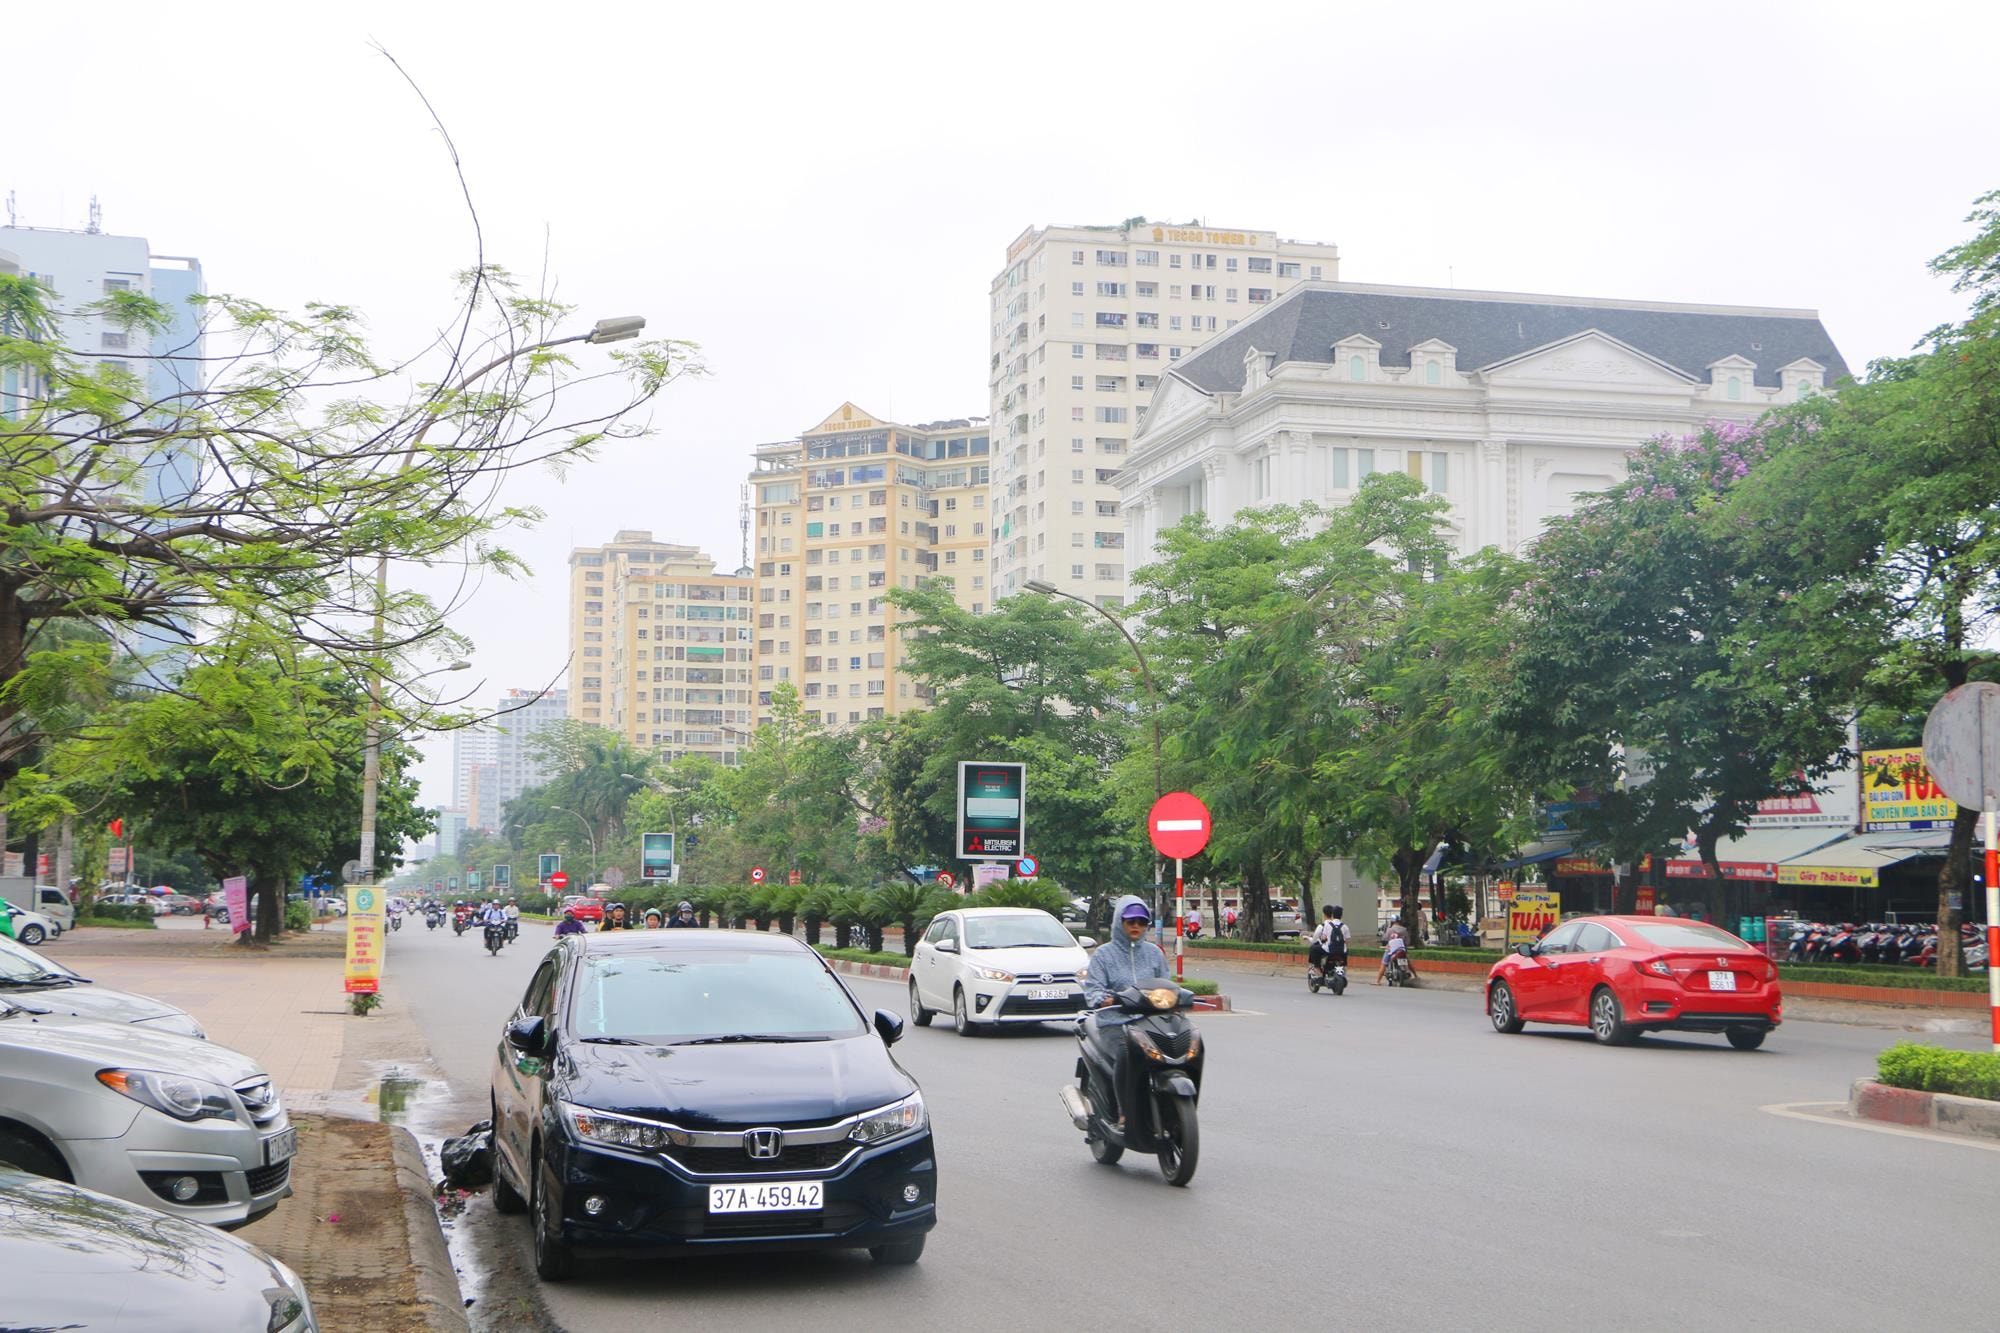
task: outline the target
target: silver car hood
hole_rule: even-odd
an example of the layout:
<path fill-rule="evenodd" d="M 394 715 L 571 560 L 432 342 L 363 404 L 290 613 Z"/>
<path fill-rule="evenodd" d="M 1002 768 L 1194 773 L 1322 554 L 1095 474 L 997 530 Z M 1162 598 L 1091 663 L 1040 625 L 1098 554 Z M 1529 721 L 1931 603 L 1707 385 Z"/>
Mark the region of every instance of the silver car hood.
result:
<path fill-rule="evenodd" d="M 113 1023 L 137 1023 L 166 1018 L 182 1018 L 191 1024 L 195 1021 L 185 1011 L 149 997 L 94 985 L 78 983 L 64 986 L 12 988 L 0 986 L 0 996 L 34 1008 L 49 1009 L 63 1015 Z"/>
<path fill-rule="evenodd" d="M 56 1052 L 109 1067 L 129 1067 L 195 1075 L 232 1086 L 251 1079 L 266 1077 L 266 1072 L 249 1056 L 214 1043 L 161 1031 L 155 1027 L 80 1018 L 57 1012 L 38 1014 L 16 1012 L 0 1018 L 0 1052 L 13 1045 L 42 1052 Z M 54 1009 L 24 996 L 9 997 L 16 1006 Z"/>

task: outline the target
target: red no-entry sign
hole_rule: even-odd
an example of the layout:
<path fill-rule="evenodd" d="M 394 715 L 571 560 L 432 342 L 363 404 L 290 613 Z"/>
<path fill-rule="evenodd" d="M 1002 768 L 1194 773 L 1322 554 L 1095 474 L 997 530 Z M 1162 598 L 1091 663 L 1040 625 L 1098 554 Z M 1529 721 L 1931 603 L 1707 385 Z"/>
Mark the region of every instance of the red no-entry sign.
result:
<path fill-rule="evenodd" d="M 1200 799 L 1188 792 L 1173 792 L 1161 796 L 1152 807 L 1148 819 L 1149 834 L 1153 845 L 1162 856 L 1180 859 L 1190 858 L 1201 852 L 1209 842 L 1212 826 L 1210 812 Z"/>
<path fill-rule="evenodd" d="M 556 871 L 549 878 L 550 889 L 559 894 L 568 887 L 569 878 L 566 872 Z"/>

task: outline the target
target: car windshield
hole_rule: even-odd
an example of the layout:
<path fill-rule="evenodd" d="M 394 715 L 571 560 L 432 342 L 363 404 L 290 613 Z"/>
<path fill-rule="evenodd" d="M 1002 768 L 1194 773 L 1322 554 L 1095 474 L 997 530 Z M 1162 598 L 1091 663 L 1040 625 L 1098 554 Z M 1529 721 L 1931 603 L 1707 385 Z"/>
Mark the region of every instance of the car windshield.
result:
<path fill-rule="evenodd" d="M 1663 948 L 1708 950 L 1719 949 L 1741 950 L 1749 947 L 1740 939 L 1718 928 L 1700 923 L 1656 921 L 1652 922 L 1619 923 L 1621 928 L 1638 936 L 1646 942 Z"/>
<path fill-rule="evenodd" d="M 0 983 L 53 980 L 69 981 L 77 975 L 60 964 L 44 959 L 27 948 L 6 939 L 0 939 Z"/>
<path fill-rule="evenodd" d="M 579 1040 L 626 1039 L 668 1046 L 708 1040 L 819 1040 L 857 1035 L 866 1030 L 859 1013 L 839 984 L 817 959 L 788 952 L 702 950 L 695 952 L 608 953 L 584 956 L 576 985 L 569 1027 Z"/>
<path fill-rule="evenodd" d="M 1052 917 L 1039 913 L 1030 915 L 1010 915 L 995 917 L 968 917 L 965 921 L 965 938 L 967 947 L 973 949 L 995 949 L 1030 947 L 1077 948 L 1074 936 Z"/>

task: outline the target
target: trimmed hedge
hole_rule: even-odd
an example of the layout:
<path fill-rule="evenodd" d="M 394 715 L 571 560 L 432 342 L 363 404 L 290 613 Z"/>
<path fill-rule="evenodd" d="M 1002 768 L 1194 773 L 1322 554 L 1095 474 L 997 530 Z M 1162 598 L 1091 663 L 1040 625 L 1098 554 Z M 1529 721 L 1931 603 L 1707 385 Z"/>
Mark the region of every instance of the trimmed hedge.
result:
<path fill-rule="evenodd" d="M 156 923 L 148 908 L 147 913 L 143 918 L 135 917 L 116 917 L 101 915 L 81 917 L 76 921 L 76 927 L 98 927 L 128 929 L 156 929 Z M 100 913 L 106 909 L 98 909 Z"/>
<path fill-rule="evenodd" d="M 1900 988 L 1941 991 L 1987 992 L 1988 984 L 1984 977 L 1943 978 L 1926 969 L 1911 967 L 1844 967 L 1814 964 L 1793 965 L 1779 964 L 1780 981 L 1812 982 L 1882 988 Z"/>
<path fill-rule="evenodd" d="M 1894 1087 L 2000 1101 L 2000 1054 L 1985 1052 L 1965 1052 L 1905 1041 L 1882 1051 L 1878 1057 L 1878 1076 L 1881 1082 Z"/>
<path fill-rule="evenodd" d="M 107 922 L 116 922 L 145 927 L 154 926 L 155 914 L 150 904 L 121 903 L 92 903 L 89 908 L 90 916 L 77 924 L 101 924 Z"/>

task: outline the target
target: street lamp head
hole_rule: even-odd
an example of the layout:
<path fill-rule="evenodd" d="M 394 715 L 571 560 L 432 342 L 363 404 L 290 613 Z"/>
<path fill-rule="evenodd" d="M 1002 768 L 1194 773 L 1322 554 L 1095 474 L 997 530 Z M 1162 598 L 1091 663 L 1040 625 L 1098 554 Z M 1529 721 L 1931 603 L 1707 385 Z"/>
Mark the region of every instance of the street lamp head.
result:
<path fill-rule="evenodd" d="M 586 340 L 593 344 L 603 344 L 637 337 L 646 325 L 645 317 L 629 316 L 598 320 Z"/>
<path fill-rule="evenodd" d="M 466 660 L 458 660 L 447 665 L 444 670 L 453 672 L 470 669 L 471 663 Z"/>
<path fill-rule="evenodd" d="M 1044 595 L 1051 595 L 1058 594 L 1060 590 L 1055 585 L 1042 580 L 1029 580 L 1023 586 L 1026 591 Z"/>

